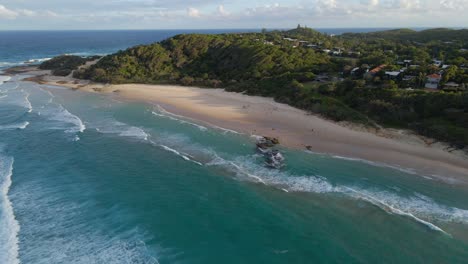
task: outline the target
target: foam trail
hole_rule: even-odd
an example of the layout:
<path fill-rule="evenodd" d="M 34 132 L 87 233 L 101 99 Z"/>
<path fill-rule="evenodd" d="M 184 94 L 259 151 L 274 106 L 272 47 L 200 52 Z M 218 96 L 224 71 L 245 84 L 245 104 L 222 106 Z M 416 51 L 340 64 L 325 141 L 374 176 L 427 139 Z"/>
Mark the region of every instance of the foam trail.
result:
<path fill-rule="evenodd" d="M 97 132 L 104 134 L 116 134 L 123 137 L 134 138 L 140 140 L 149 141 L 149 135 L 142 129 L 138 127 L 131 126 L 127 124 L 111 119 L 109 120 L 102 120 L 98 127 L 94 127 Z"/>
<path fill-rule="evenodd" d="M 387 164 L 386 163 L 374 162 L 363 159 L 346 157 L 336 155 L 332 155 L 331 157 L 344 160 L 350 161 L 354 161 L 363 163 L 368 164 L 373 166 L 390 168 L 393 169 L 398 170 L 402 172 L 414 175 L 418 174 L 413 170 L 411 169 L 405 169 L 398 166 Z"/>
<path fill-rule="evenodd" d="M 212 127 L 216 129 L 218 129 L 224 131 L 226 133 L 231 133 L 241 135 L 244 133 L 237 132 L 237 131 L 225 128 L 211 124 L 208 124 Z"/>
<path fill-rule="evenodd" d="M 23 89 L 23 93 L 25 94 L 25 106 L 28 110 L 28 113 L 31 113 L 33 109 L 32 105 L 29 99 L 30 94 L 26 92 Z"/>
<path fill-rule="evenodd" d="M 19 129 L 24 130 L 30 123 L 26 121 L 24 122 L 15 124 L 5 125 L 0 125 L 0 130 L 8 130 Z"/>
<path fill-rule="evenodd" d="M 260 177 L 256 175 L 249 173 L 248 170 L 243 168 L 235 163 L 231 161 L 226 160 L 220 157 L 215 153 L 214 155 L 215 157 L 216 158 L 206 165 L 212 165 L 210 166 L 217 165 L 227 165 L 231 167 L 234 167 L 237 171 L 238 172 L 248 177 L 256 180 L 256 182 L 259 182 L 265 185 L 267 185 L 267 183 Z"/>
<path fill-rule="evenodd" d="M 5 82 L 10 80 L 12 78 L 9 76 L 0 75 L 0 85 L 1 85 Z"/>
<path fill-rule="evenodd" d="M 148 139 L 148 134 L 145 132 L 140 128 L 131 126 L 131 127 L 128 128 L 120 133 L 119 135 L 126 137 L 133 137 L 142 139 L 145 141 L 149 140 Z"/>
<path fill-rule="evenodd" d="M 51 58 L 45 57 L 47 58 L 31 59 L 28 60 L 24 62 L 27 64 L 34 64 L 43 62 L 53 59 Z"/>
<path fill-rule="evenodd" d="M 1 94 L 0 99 L 5 98 L 9 95 L 2 95 Z"/>
<path fill-rule="evenodd" d="M 172 120 L 177 121 L 184 124 L 188 124 L 194 126 L 203 131 L 206 131 L 207 129 L 206 127 L 181 119 L 182 118 L 186 118 L 181 116 L 173 114 L 165 110 L 161 107 L 158 104 L 158 107 L 159 111 L 163 113 L 163 114 L 152 111 L 152 114 L 158 116 L 168 118 Z M 177 116 L 179 118 L 176 118 Z M 174 117 L 175 115 L 176 117 Z"/>
<path fill-rule="evenodd" d="M 190 119 L 190 118 L 172 113 L 166 110 L 159 105 L 157 105 L 158 111 L 162 113 L 158 113 L 152 110 L 152 114 L 157 116 L 164 117 L 183 123 L 189 124 L 197 127 L 201 130 L 203 131 L 207 130 L 207 128 L 198 124 L 186 121 L 185 119 Z M 224 131 L 226 133 L 241 134 L 243 134 L 234 130 L 228 129 L 208 123 L 204 122 L 213 128 Z"/>
<path fill-rule="evenodd" d="M 209 166 L 224 166 L 228 169 L 234 169 L 241 175 L 245 175 L 257 182 L 261 182 L 266 185 L 274 187 L 286 192 L 307 192 L 321 194 L 338 194 L 353 199 L 360 199 L 372 204 L 389 213 L 396 214 L 407 217 L 435 231 L 450 235 L 438 226 L 430 222 L 426 219 L 435 219 L 442 222 L 448 222 L 466 224 L 468 223 L 468 210 L 461 209 L 447 206 L 437 203 L 430 198 L 416 193 L 414 196 L 406 197 L 383 190 L 378 189 L 373 190 L 357 188 L 344 185 L 332 185 L 325 177 L 317 176 L 300 176 L 290 175 L 286 172 L 268 169 L 255 163 L 252 157 L 238 157 L 235 162 L 224 159 L 215 154 L 216 158 L 207 164 Z"/>
<path fill-rule="evenodd" d="M 66 130 L 66 132 L 76 133 L 77 132 L 83 133 L 86 129 L 86 127 L 81 119 L 77 116 L 73 114 L 72 114 L 65 108 L 61 105 L 59 105 L 59 107 L 61 110 L 63 114 L 62 119 L 63 117 L 62 121 L 64 121 L 68 123 L 71 123 L 75 125 L 75 128 L 73 129 Z"/>
<path fill-rule="evenodd" d="M 19 224 L 15 217 L 13 208 L 8 196 L 9 190 L 12 183 L 11 177 L 12 177 L 14 159 L 0 156 L 0 253 L 0 263 L 11 264 L 20 264 L 19 257 L 18 235 L 20 228 Z"/>
<path fill-rule="evenodd" d="M 447 235 L 451 235 L 449 234 L 439 227 L 429 222 L 419 218 L 412 214 L 407 212 L 405 212 L 373 197 L 367 195 L 352 188 L 348 187 L 343 187 L 357 194 L 359 198 L 367 201 L 390 213 L 394 213 L 400 215 L 408 217 L 428 227 L 433 230 L 441 232 Z"/>
<path fill-rule="evenodd" d="M 188 155 L 180 153 L 180 152 L 176 150 L 171 148 L 164 145 L 160 145 L 162 148 L 177 155 L 181 157 L 185 160 L 193 162 L 201 166 L 203 166 L 203 164 L 188 157 Z"/>

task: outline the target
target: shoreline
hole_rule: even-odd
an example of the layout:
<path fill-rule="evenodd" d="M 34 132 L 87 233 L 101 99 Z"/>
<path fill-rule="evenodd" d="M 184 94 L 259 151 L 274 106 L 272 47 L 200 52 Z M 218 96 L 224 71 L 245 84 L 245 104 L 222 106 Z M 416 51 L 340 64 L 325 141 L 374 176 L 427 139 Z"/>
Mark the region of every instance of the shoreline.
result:
<path fill-rule="evenodd" d="M 406 130 L 384 129 L 376 130 L 349 123 L 339 123 L 328 120 L 287 105 L 275 102 L 270 98 L 246 95 L 238 93 L 227 92 L 221 89 L 198 88 L 173 85 L 156 85 L 134 84 L 109 85 L 92 83 L 86 80 L 76 80 L 69 76 L 65 77 L 52 76 L 46 71 L 38 71 L 34 66 L 20 70 L 4 71 L 13 74 L 33 75 L 26 81 L 32 81 L 47 85 L 61 86 L 83 91 L 97 93 L 111 94 L 127 100 L 138 101 L 162 106 L 168 112 L 210 125 L 240 132 L 249 135 L 258 135 L 278 138 L 283 146 L 291 148 L 306 150 L 316 153 L 326 154 L 340 158 L 368 161 L 397 168 L 407 169 L 423 176 L 431 176 L 449 183 L 460 183 L 468 185 L 468 156 L 461 151 L 448 152 L 446 144 L 434 142 L 430 139 L 415 134 Z"/>

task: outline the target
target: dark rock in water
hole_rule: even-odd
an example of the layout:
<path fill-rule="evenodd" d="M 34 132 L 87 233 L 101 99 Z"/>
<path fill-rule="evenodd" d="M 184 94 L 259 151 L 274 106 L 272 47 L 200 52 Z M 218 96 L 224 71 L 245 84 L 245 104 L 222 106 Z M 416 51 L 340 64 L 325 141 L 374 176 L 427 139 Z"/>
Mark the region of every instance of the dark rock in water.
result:
<path fill-rule="evenodd" d="M 264 137 L 266 140 L 274 144 L 275 145 L 276 145 L 280 144 L 279 139 L 271 137 Z"/>
<path fill-rule="evenodd" d="M 309 151 L 312 151 L 312 146 L 308 145 L 307 147 L 306 145 L 306 149 Z"/>
<path fill-rule="evenodd" d="M 257 141 L 257 147 L 262 149 L 266 149 L 274 147 L 274 146 L 279 144 L 279 140 L 277 138 L 263 137 Z"/>
<path fill-rule="evenodd" d="M 284 165 L 284 158 L 281 153 L 277 150 L 271 148 L 278 144 L 279 144 L 279 140 L 275 138 L 265 137 L 263 137 L 258 140 L 256 144 L 257 148 L 258 151 L 264 155 L 266 164 L 267 166 L 272 168 L 279 169 L 283 167 Z"/>
<path fill-rule="evenodd" d="M 264 155 L 266 156 L 266 162 L 268 166 L 273 168 L 278 169 L 282 168 L 284 165 L 284 158 L 281 153 L 277 150 L 271 150 L 268 154 Z"/>

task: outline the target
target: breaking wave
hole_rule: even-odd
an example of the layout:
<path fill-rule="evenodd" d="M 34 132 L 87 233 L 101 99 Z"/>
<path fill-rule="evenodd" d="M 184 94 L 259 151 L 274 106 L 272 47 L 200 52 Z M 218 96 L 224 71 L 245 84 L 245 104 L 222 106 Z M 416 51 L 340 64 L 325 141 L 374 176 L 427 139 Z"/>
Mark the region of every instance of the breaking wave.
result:
<path fill-rule="evenodd" d="M 160 106 L 158 104 L 158 112 L 154 111 L 152 111 L 152 114 L 156 116 L 167 118 L 178 122 L 184 124 L 188 124 L 192 126 L 194 126 L 203 131 L 206 131 L 207 129 L 206 127 L 184 120 L 186 118 L 179 115 L 173 114 L 167 111 Z"/>
<path fill-rule="evenodd" d="M 120 136 L 125 137 L 131 138 L 144 141 L 148 141 L 149 135 L 142 129 L 138 127 L 133 126 L 114 120 L 108 119 L 110 120 L 102 120 L 98 123 L 101 123 L 94 128 L 100 133 L 107 134 L 115 134 Z"/>
<path fill-rule="evenodd" d="M 28 110 L 28 113 L 30 113 L 34 110 L 33 109 L 32 105 L 29 99 L 30 94 L 26 92 L 23 89 L 23 93 L 25 94 L 25 108 L 29 109 Z"/>
<path fill-rule="evenodd" d="M 10 80 L 12 78 L 9 76 L 0 75 L 0 85 L 1 85 L 5 82 Z"/>
<path fill-rule="evenodd" d="M 12 183 L 11 177 L 12 177 L 14 159 L 8 157 L 0 156 L 0 253 L 0 263 L 19 264 L 19 256 L 18 235 L 20 228 L 18 221 L 15 218 L 13 208 L 8 196 L 9 190 Z"/>
<path fill-rule="evenodd" d="M 71 113 L 65 108 L 60 104 L 54 104 L 53 106 L 45 108 L 46 109 L 42 110 L 40 115 L 43 116 L 52 121 L 56 121 L 59 123 L 54 126 L 49 126 L 49 128 L 56 129 L 61 129 L 68 133 L 83 133 L 86 129 L 86 127 L 82 120 L 77 116 Z M 68 125 L 72 125 L 71 127 Z"/>
<path fill-rule="evenodd" d="M 26 128 L 30 123 L 26 121 L 24 122 L 15 124 L 5 125 L 0 125 L 0 130 L 9 130 L 20 129 L 22 130 Z"/>
<path fill-rule="evenodd" d="M 448 222 L 468 224 L 468 210 L 451 207 L 439 204 L 430 198 L 420 194 L 416 194 L 408 197 L 398 195 L 384 190 L 363 188 L 358 186 L 352 186 L 333 184 L 326 178 L 318 175 L 308 176 L 304 175 L 302 176 L 292 175 L 283 171 L 269 169 L 254 162 L 252 156 L 244 157 L 239 157 L 232 160 L 222 158 L 217 155 L 214 159 L 205 165 L 222 167 L 233 173 L 238 177 L 242 179 L 256 182 L 277 188 L 286 192 L 307 192 L 321 194 L 334 194 L 343 195 L 348 198 L 365 201 L 376 206 L 388 213 L 403 216 L 422 224 L 433 230 L 446 233 L 444 230 L 432 222 Z"/>
<path fill-rule="evenodd" d="M 194 122 L 190 122 L 186 120 L 191 120 L 191 118 L 190 118 L 172 113 L 166 110 L 162 107 L 160 105 L 156 105 L 157 109 L 157 110 L 152 111 L 152 114 L 156 116 L 167 118 L 178 122 L 183 124 L 187 124 L 196 127 L 201 130 L 204 131 L 208 130 L 208 128 L 204 126 L 198 124 Z M 204 122 L 212 128 L 223 131 L 225 133 L 242 134 L 242 133 L 229 129 L 218 126 L 208 123 Z"/>

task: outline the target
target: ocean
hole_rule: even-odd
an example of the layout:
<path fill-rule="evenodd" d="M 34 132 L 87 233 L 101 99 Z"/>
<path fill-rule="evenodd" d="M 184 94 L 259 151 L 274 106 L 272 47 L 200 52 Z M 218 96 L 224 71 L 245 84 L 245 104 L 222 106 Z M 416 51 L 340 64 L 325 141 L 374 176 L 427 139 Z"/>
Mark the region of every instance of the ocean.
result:
<path fill-rule="evenodd" d="M 286 159 L 286 166 L 278 170 L 266 167 L 262 156 L 255 151 L 255 135 L 247 135 L 197 122 L 165 111 L 161 106 L 123 100 L 116 95 L 100 95 L 22 81 L 25 76 L 5 76 L 0 74 L 0 264 L 33 263 L 275 263 L 467 263 L 468 250 L 468 189 L 433 175 L 420 175 L 410 170 L 354 159 L 279 147 Z M 135 45 L 153 42 L 184 31 L 93 31 L 55 32 L 0 32 L 0 61 L 4 67 L 34 62 L 60 54 L 104 54 Z"/>

